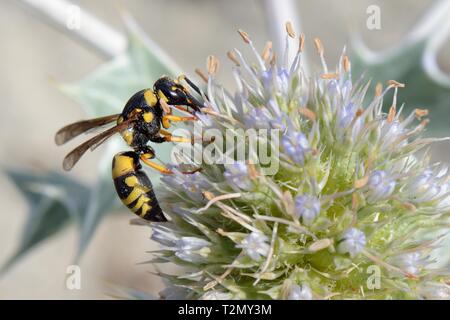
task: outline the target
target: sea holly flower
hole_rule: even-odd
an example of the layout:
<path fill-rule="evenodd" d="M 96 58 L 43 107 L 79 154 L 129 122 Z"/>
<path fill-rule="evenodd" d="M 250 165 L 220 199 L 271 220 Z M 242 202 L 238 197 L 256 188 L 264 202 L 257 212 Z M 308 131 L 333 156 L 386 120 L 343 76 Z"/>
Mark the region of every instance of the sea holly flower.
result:
<path fill-rule="evenodd" d="M 395 180 L 386 172 L 381 170 L 373 171 L 370 177 L 368 185 L 369 187 L 368 197 L 367 198 L 369 202 L 373 203 L 387 199 L 393 192 L 395 188 L 396 184 Z"/>
<path fill-rule="evenodd" d="M 320 212 L 320 200 L 315 197 L 307 195 L 300 195 L 295 198 L 295 205 L 296 209 L 295 214 L 302 219 L 303 224 L 307 225 L 307 226 L 311 225 Z"/>
<path fill-rule="evenodd" d="M 345 231 L 340 240 L 338 247 L 338 251 L 342 253 L 349 253 L 353 257 L 362 251 L 366 245 L 366 239 L 365 235 L 362 231 L 355 228 L 351 228 Z"/>
<path fill-rule="evenodd" d="M 224 174 L 225 177 L 228 182 L 233 188 L 246 190 L 252 188 L 252 183 L 249 178 L 248 167 L 246 163 L 242 161 L 236 161 L 226 167 Z"/>
<path fill-rule="evenodd" d="M 253 232 L 240 242 L 240 244 L 236 245 L 237 248 L 242 248 L 247 256 L 256 261 L 260 260 L 262 256 L 263 257 L 267 256 L 269 250 L 269 246 L 267 243 L 268 238 L 264 234 L 257 232 Z"/>
<path fill-rule="evenodd" d="M 184 261 L 196 263 L 205 261 L 207 254 L 210 250 L 202 250 L 207 248 L 212 245 L 207 241 L 203 239 L 194 237 L 182 237 L 176 241 L 174 248 L 176 256 Z"/>
<path fill-rule="evenodd" d="M 227 136 L 228 132 L 246 146 L 245 160 L 225 149 L 230 158 L 224 163 L 199 163 L 200 171 L 193 175 L 178 173 L 163 179 L 163 189 L 158 194 L 161 205 L 170 222 L 154 225 L 152 238 L 162 246 L 155 254 L 158 262 L 170 262 L 183 267 L 184 271 L 174 275 L 159 271 L 172 290 L 163 292 L 163 296 L 208 299 L 393 299 L 450 298 L 448 271 L 432 265 L 449 227 L 450 201 L 449 175 L 445 166 L 432 164 L 419 151 L 433 142 L 443 140 L 420 136 L 427 123 L 425 110 L 418 110 L 408 115 L 397 108 L 397 93 L 404 85 L 393 80 L 377 85 L 372 100 L 366 96 L 370 88 L 360 75 L 352 73 L 350 60 L 343 51 L 336 69 L 327 66 L 322 43 L 316 38 L 314 42 L 323 68 L 306 75 L 302 68 L 301 57 L 305 41 L 303 35 L 298 39 L 299 51 L 291 62 L 283 53 L 276 54 L 269 43 L 260 54 L 247 33 L 239 31 L 241 37 L 255 55 L 250 61 L 237 50 L 229 51 L 228 56 L 235 65 L 230 71 L 236 81 L 236 92 L 231 92 L 217 82 L 217 58 L 209 57 L 207 74 L 200 73 L 205 80 L 205 108 L 199 116 L 204 129 L 211 128 Z M 236 132 L 279 129 L 280 138 L 277 142 L 260 134 L 257 141 L 264 141 L 280 163 L 277 171 L 266 173 L 259 152 L 250 153 L 250 140 Z M 368 279 L 374 266 L 380 269 L 383 279 L 379 288 L 368 288 Z M 383 110 L 383 102 L 393 95 L 389 110 Z M 288 44 L 293 41 L 293 30 L 289 27 Z M 217 139 L 208 146 L 219 147 Z"/>
<path fill-rule="evenodd" d="M 288 131 L 282 138 L 281 142 L 283 147 L 283 151 L 290 160 L 297 164 L 303 165 L 305 160 L 306 155 L 310 150 L 310 145 L 306 137 L 303 133 L 299 132 L 293 132 L 288 130 Z"/>
<path fill-rule="evenodd" d="M 311 289 L 305 284 L 299 286 L 300 285 L 295 285 L 295 284 L 291 286 L 290 291 L 288 296 L 288 300 L 312 300 L 313 296 L 312 295 Z"/>

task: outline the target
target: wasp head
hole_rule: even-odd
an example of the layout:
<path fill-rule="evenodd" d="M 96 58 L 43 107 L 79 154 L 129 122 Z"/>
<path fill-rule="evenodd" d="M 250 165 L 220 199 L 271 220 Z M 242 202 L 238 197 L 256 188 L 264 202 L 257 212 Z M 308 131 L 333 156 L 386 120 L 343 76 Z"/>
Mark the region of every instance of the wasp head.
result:
<path fill-rule="evenodd" d="M 168 105 L 184 105 L 189 107 L 193 109 L 198 112 L 203 106 L 203 104 L 190 94 L 188 90 L 182 85 L 176 82 L 168 77 L 162 77 L 156 81 L 153 88 L 155 93 L 159 99 L 163 99 Z"/>

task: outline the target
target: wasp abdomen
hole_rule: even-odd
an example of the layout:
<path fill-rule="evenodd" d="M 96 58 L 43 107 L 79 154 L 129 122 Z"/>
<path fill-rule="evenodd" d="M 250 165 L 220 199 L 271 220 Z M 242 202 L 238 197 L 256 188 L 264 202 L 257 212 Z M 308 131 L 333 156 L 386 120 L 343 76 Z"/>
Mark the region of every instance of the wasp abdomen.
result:
<path fill-rule="evenodd" d="M 134 152 L 124 152 L 116 155 L 113 160 L 112 173 L 115 187 L 118 195 L 122 202 L 134 213 L 142 218 L 150 221 L 161 222 L 167 221 L 158 203 L 150 180 L 143 170 L 140 169 L 139 158 L 138 154 Z"/>

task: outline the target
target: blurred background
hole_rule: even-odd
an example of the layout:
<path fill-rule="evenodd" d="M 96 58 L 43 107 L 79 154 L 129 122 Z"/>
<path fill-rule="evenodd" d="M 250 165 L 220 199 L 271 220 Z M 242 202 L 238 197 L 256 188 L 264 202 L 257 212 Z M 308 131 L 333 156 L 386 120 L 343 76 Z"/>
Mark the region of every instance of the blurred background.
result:
<path fill-rule="evenodd" d="M 12 168 L 43 172 L 50 170 L 62 172 L 61 161 L 71 147 L 56 147 L 53 141 L 54 133 L 63 125 L 87 117 L 79 105 L 58 89 L 58 84 L 77 81 L 85 77 L 108 59 L 88 46 L 77 41 L 67 32 L 62 32 L 19 0 L 0 0 L 0 103 L 1 107 L 0 128 L 0 168 L 5 169 Z M 42 243 L 22 257 L 0 276 L 0 299 L 45 299 L 50 298 L 73 299 L 101 299 L 111 297 L 111 288 L 117 285 L 155 294 L 164 287 L 160 280 L 150 273 L 152 268 L 150 264 L 137 265 L 151 257 L 145 252 L 155 248 L 150 238 L 150 228 L 129 225 L 130 215 L 123 209 L 124 214 L 110 215 L 103 219 L 79 263 L 82 271 L 82 290 L 68 290 L 65 285 L 67 275 L 65 270 L 73 261 L 79 235 L 76 225 L 71 225 Z M 78 1 L 71 2 L 119 32 L 125 32 L 120 10 L 127 10 L 147 34 L 186 72 L 193 75 L 194 67 L 204 67 L 206 55 L 214 54 L 222 61 L 220 79 L 226 85 L 232 83 L 231 75 L 226 71 L 230 64 L 226 58 L 226 52 L 236 46 L 243 47 L 235 29 L 241 28 L 248 32 L 259 49 L 271 38 L 270 21 L 265 5 L 267 1 L 155 0 L 113 0 Z M 350 0 L 346 1 L 318 0 L 301 0 L 294 3 L 301 22 L 301 30 L 308 38 L 308 52 L 312 68 L 319 62 L 315 57 L 311 38 L 320 37 L 325 45 L 326 58 L 331 66 L 335 65 L 344 45 L 349 44 L 351 34 L 358 33 L 369 48 L 376 50 L 397 46 L 433 3 L 433 1 L 400 1 Z M 0 173 L 0 266 L 17 250 L 23 226 L 29 217 L 27 203 L 22 195 L 4 173 Z M 97 177 L 99 160 L 104 149 L 100 148 L 95 152 L 88 155 L 70 172 L 71 176 L 87 183 L 93 183 Z M 370 5 L 377 5 L 381 10 L 381 29 L 369 30 L 366 24 L 368 16 L 367 9 Z M 444 72 L 450 73 L 450 40 L 437 54 L 437 63 Z M 432 151 L 435 160 L 449 162 L 450 143 L 441 143 L 434 146 Z"/>

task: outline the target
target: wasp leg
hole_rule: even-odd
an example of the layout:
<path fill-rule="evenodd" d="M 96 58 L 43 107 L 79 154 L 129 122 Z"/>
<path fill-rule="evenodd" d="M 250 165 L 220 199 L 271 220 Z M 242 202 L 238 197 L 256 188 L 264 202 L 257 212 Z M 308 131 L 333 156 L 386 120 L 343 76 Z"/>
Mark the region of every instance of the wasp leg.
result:
<path fill-rule="evenodd" d="M 161 121 L 164 128 L 168 129 L 171 125 L 170 122 L 179 122 L 192 121 L 196 121 L 199 119 L 195 116 L 183 117 L 170 114 L 167 114 L 163 116 Z"/>
<path fill-rule="evenodd" d="M 189 143 L 194 144 L 196 140 L 197 141 L 207 142 L 210 143 L 214 141 L 214 136 L 212 139 L 208 140 L 206 140 L 202 138 L 197 138 L 193 137 L 191 138 L 176 136 L 173 135 L 169 132 L 163 129 L 162 128 L 159 132 L 160 134 L 164 136 L 165 141 L 170 142 L 176 142 Z"/>
<path fill-rule="evenodd" d="M 153 150 L 148 149 L 149 152 L 143 153 L 140 156 L 140 160 L 147 165 L 163 174 L 174 174 L 174 172 L 165 166 L 163 165 L 158 164 L 150 160 L 154 158 L 155 156 Z M 198 168 L 192 171 L 187 171 L 181 173 L 185 174 L 193 174 L 201 170 L 201 168 Z"/>
<path fill-rule="evenodd" d="M 191 116 L 187 117 L 178 116 L 170 114 L 167 114 L 163 116 L 163 120 L 166 119 L 173 122 L 181 122 L 192 121 L 196 121 L 199 119 L 195 116 Z"/>

